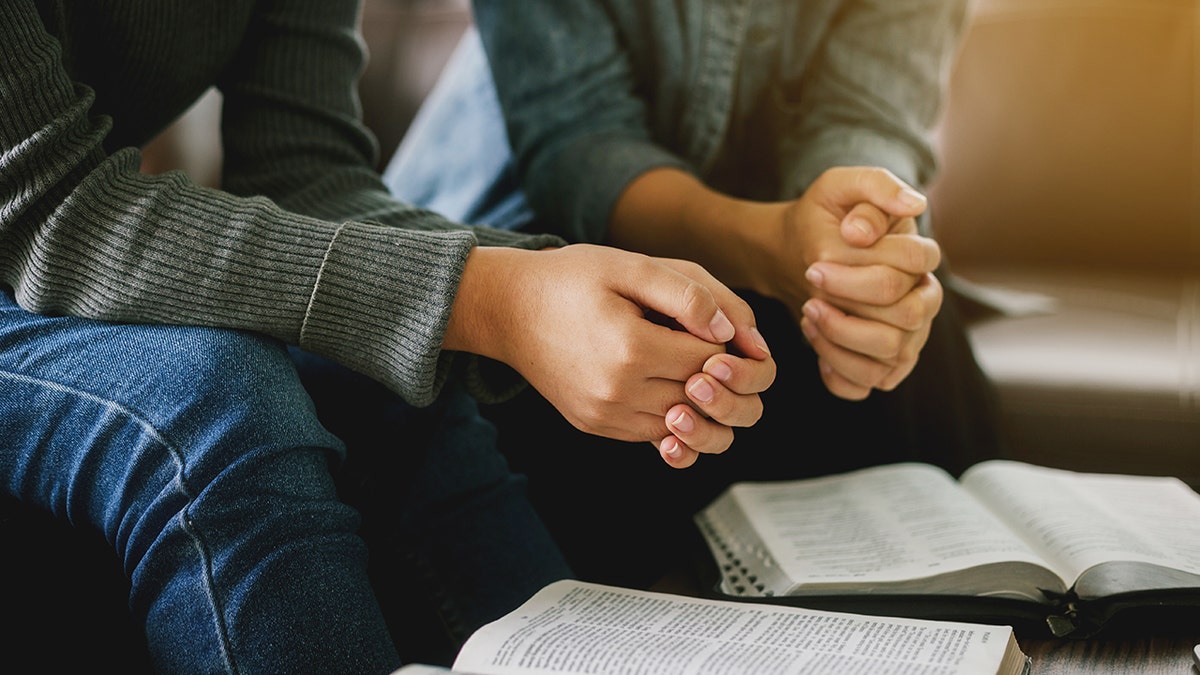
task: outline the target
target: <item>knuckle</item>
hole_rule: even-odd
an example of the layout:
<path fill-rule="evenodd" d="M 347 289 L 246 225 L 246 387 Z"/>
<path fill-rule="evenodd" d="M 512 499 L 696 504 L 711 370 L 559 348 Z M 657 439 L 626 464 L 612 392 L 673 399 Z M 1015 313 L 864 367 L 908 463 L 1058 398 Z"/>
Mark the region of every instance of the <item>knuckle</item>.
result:
<path fill-rule="evenodd" d="M 942 253 L 940 245 L 934 239 L 928 239 L 928 265 L 929 271 L 936 269 L 941 263 L 942 257 Z"/>
<path fill-rule="evenodd" d="M 902 254 L 908 269 L 916 273 L 932 273 L 940 263 L 941 257 L 941 250 L 935 240 L 923 236 L 914 232 L 904 243 Z"/>
<path fill-rule="evenodd" d="M 582 416 L 575 421 L 573 425 L 581 432 L 592 435 L 599 435 L 603 433 L 603 430 L 593 422 L 591 415 L 585 412 Z"/>
<path fill-rule="evenodd" d="M 754 396 L 751 406 L 744 424 L 742 426 L 750 427 L 758 423 L 762 417 L 764 409 L 760 396 Z"/>
<path fill-rule="evenodd" d="M 919 241 L 913 241 L 911 246 L 906 245 L 904 248 L 906 269 L 910 270 L 927 272 L 933 269 L 929 267 L 930 255 L 930 250 Z"/>
<path fill-rule="evenodd" d="M 898 312 L 897 322 L 899 327 L 904 330 L 910 332 L 919 330 L 931 319 L 931 315 L 926 309 L 924 303 L 913 301 L 904 301 L 897 306 Z"/>
<path fill-rule="evenodd" d="M 640 364 L 644 363 L 645 356 L 644 351 L 647 347 L 628 335 L 623 335 L 608 346 L 609 372 L 623 379 L 630 373 L 636 372 Z"/>
<path fill-rule="evenodd" d="M 712 436 L 703 451 L 706 454 L 720 454 L 726 451 L 732 444 L 734 436 L 733 430 L 726 426 L 721 426 Z"/>
<path fill-rule="evenodd" d="M 879 362 L 872 367 L 871 372 L 870 381 L 864 385 L 875 389 L 879 389 L 888 382 L 889 376 L 896 367 L 893 363 Z"/>
<path fill-rule="evenodd" d="M 895 360 L 901 358 L 904 352 L 906 334 L 899 331 L 890 331 L 885 339 L 883 347 L 883 353 L 886 360 Z"/>
<path fill-rule="evenodd" d="M 863 188 L 867 188 L 871 186 L 881 186 L 888 183 L 898 183 L 896 177 L 888 170 L 882 167 L 872 166 L 864 169 L 857 174 L 861 182 Z"/>
<path fill-rule="evenodd" d="M 698 316 L 707 308 L 709 297 L 708 291 L 698 282 L 692 280 L 685 284 L 681 290 L 680 305 L 685 315 L 690 316 Z"/>
<path fill-rule="evenodd" d="M 838 175 L 846 170 L 844 167 L 838 167 L 834 166 L 823 170 L 813 182 L 813 184 L 824 183 L 836 179 Z"/>
<path fill-rule="evenodd" d="M 578 412 L 583 424 L 587 426 L 587 431 L 594 433 L 603 426 L 604 414 L 607 406 L 604 400 L 600 398 L 592 398 L 583 402 Z"/>
<path fill-rule="evenodd" d="M 590 392 L 591 396 L 586 403 L 586 412 L 591 420 L 603 420 L 608 416 L 610 411 L 619 406 L 623 396 L 624 389 L 616 379 L 606 379 L 592 388 Z"/>
<path fill-rule="evenodd" d="M 758 380 L 759 386 L 755 388 L 759 391 L 764 391 L 772 386 L 777 376 L 777 366 L 774 359 L 769 359 L 762 363 L 762 369 Z"/>
<path fill-rule="evenodd" d="M 847 383 L 843 385 L 839 385 L 837 390 L 833 392 L 838 396 L 844 399 L 855 401 L 863 400 L 868 396 L 870 389 L 853 385 Z"/>
<path fill-rule="evenodd" d="M 930 297 L 930 305 L 933 312 L 939 311 L 944 299 L 944 289 L 940 283 L 934 275 L 929 275 L 929 288 L 928 292 Z"/>
<path fill-rule="evenodd" d="M 882 275 L 879 286 L 884 296 L 885 301 L 889 303 L 895 303 L 903 299 L 911 288 L 909 284 L 910 278 L 901 274 L 885 271 Z"/>

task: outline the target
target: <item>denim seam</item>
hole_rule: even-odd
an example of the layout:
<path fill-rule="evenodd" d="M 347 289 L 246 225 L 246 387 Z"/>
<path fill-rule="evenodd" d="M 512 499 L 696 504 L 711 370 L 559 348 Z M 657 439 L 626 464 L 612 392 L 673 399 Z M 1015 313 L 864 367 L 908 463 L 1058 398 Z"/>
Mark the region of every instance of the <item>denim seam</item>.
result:
<path fill-rule="evenodd" d="M 237 668 L 233 661 L 228 634 L 220 604 L 213 590 L 212 568 L 211 557 L 201 538 L 193 528 L 193 521 L 188 515 L 195 499 L 184 478 L 186 465 L 183 455 L 176 446 L 169 442 L 150 421 L 130 408 L 83 390 L 56 382 L 0 368 L 0 378 L 47 388 L 52 391 L 78 396 L 94 402 L 132 421 L 156 442 L 169 451 L 177 467 L 175 481 L 186 500 L 181 519 L 181 528 L 193 543 L 200 557 L 206 595 L 213 613 L 217 637 L 228 671 L 237 673 Z"/>

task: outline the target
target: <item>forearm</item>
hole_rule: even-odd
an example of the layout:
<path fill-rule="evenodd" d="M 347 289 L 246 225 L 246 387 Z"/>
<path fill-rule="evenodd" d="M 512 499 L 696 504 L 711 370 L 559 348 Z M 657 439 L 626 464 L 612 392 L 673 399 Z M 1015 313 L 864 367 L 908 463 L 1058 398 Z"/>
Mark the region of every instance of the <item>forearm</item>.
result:
<path fill-rule="evenodd" d="M 617 202 L 609 226 L 609 244 L 655 256 L 689 259 L 700 264 L 729 287 L 751 289 L 767 295 L 773 294 L 756 261 L 761 262 L 781 236 L 785 204 L 755 202 L 731 197 L 709 188 L 691 174 L 675 169 L 664 168 L 648 171 L 630 183 Z"/>

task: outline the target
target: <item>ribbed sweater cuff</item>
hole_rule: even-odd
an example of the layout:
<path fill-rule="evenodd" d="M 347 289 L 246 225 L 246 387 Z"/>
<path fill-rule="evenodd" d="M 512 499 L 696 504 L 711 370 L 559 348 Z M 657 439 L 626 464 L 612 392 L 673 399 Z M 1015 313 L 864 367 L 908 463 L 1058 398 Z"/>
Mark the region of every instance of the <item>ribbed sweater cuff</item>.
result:
<path fill-rule="evenodd" d="M 433 401 L 450 368 L 450 356 L 441 357 L 441 345 L 455 294 L 468 253 L 476 242 L 472 234 L 466 231 L 418 232 L 361 223 L 346 223 L 337 231 L 323 262 L 301 332 L 300 347 L 328 356 L 351 368 L 372 375 L 401 394 L 413 405 L 427 405 Z"/>

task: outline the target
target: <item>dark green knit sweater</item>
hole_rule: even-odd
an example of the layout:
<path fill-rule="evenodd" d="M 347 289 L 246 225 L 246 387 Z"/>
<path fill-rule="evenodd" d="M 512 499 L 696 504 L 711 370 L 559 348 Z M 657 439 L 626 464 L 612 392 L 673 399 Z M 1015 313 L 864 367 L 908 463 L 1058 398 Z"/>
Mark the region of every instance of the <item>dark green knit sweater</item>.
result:
<path fill-rule="evenodd" d="M 543 246 L 559 242 L 455 225 L 434 214 L 393 202 L 374 171 L 376 143 L 361 124 L 355 86 L 364 58 L 356 31 L 356 0 L 251 1 L 3 0 L 0 4 L 0 280 L 29 311 L 122 321 L 217 326 L 257 331 L 331 358 L 383 381 L 416 405 L 431 402 L 451 368 L 452 355 L 439 349 L 467 252 L 475 245 Z M 182 174 L 141 175 L 139 148 L 214 85 L 222 92 L 223 191 L 198 186 Z M 509 382 L 494 382 L 490 394 L 500 395 Z"/>

